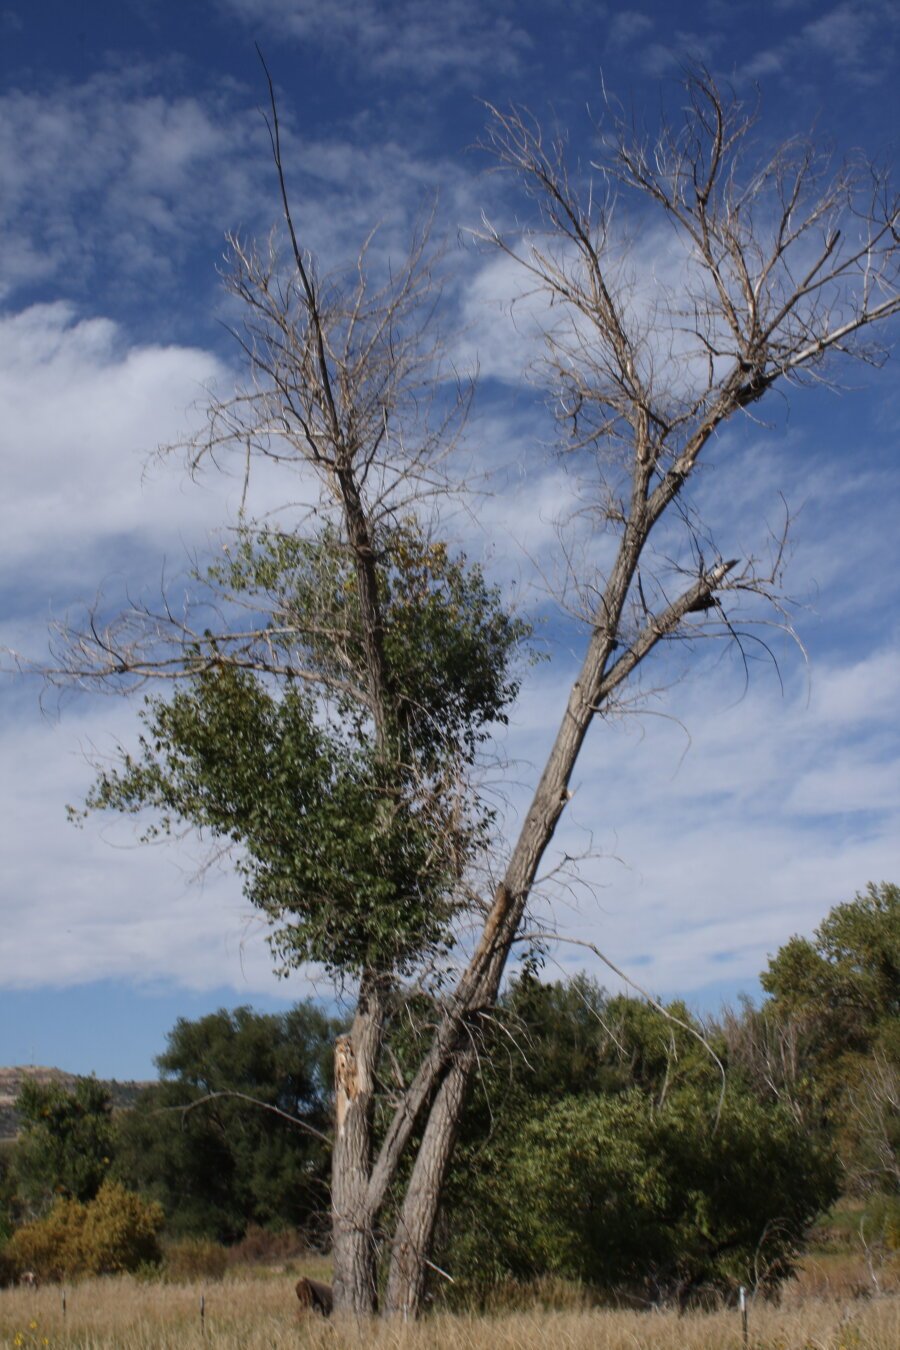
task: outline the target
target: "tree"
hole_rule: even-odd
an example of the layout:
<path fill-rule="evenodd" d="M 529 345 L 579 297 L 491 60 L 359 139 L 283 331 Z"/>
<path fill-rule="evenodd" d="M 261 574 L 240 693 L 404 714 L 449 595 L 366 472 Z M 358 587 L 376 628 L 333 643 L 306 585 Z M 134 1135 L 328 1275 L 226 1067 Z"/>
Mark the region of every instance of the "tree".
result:
<path fill-rule="evenodd" d="M 799 1074 L 795 1070 L 793 1096 L 809 1121 L 837 1137 L 849 1187 L 860 1192 L 900 1190 L 900 888 L 890 883 L 870 884 L 851 901 L 834 907 L 816 930 L 812 941 L 795 935 L 771 959 L 760 980 L 770 998 L 755 1017 L 770 1027 L 777 1026 L 801 1049 Z"/>
<path fill-rule="evenodd" d="M 834 1040 L 841 1049 L 868 1049 L 882 1032 L 889 1034 L 900 1015 L 900 887 L 889 883 L 871 884 L 852 901 L 833 908 L 816 931 L 814 942 L 794 935 L 771 960 L 761 979 L 762 986 L 782 1010 L 814 1012 L 821 1024 L 832 1023 Z"/>
<path fill-rule="evenodd" d="M 15 1152 L 13 1167 L 19 1195 L 32 1214 L 41 1214 L 58 1195 L 85 1203 L 94 1198 L 108 1173 L 114 1150 L 114 1133 L 110 1097 L 106 1087 L 93 1078 L 81 1078 L 71 1091 L 55 1083 L 24 1082 L 15 1103 L 22 1125 Z"/>
<path fill-rule="evenodd" d="M 231 564 L 206 574 L 214 595 L 203 611 L 132 609 L 110 624 L 95 616 L 63 641 L 57 677 L 128 687 L 156 677 L 184 682 L 171 700 L 149 699 L 140 754 L 101 775 L 91 805 L 157 813 L 242 845 L 247 892 L 273 922 L 273 942 L 287 965 L 313 957 L 357 987 L 353 1024 L 336 1046 L 336 1119 L 332 1191 L 336 1307 L 363 1313 L 375 1308 L 379 1224 L 390 1200 L 394 1214 L 383 1309 L 414 1316 L 421 1302 L 440 1200 L 485 1019 L 496 1004 L 510 951 L 520 936 L 540 864 L 568 801 L 570 779 L 591 724 L 637 693 L 640 670 L 664 645 L 718 635 L 745 643 L 750 622 L 781 602 L 782 540 L 767 561 L 731 558 L 688 494 L 699 465 L 715 452 L 720 427 L 751 412 L 777 386 L 826 383 L 835 357 L 881 360 L 872 331 L 897 311 L 898 208 L 884 177 L 864 162 L 832 168 L 813 144 L 794 139 L 768 156 L 753 145 L 751 118 L 701 70 L 687 79 L 688 105 L 680 123 L 665 125 L 654 144 L 611 109 L 589 184 L 522 110 L 494 111 L 487 148 L 522 180 L 541 219 L 514 240 L 488 226 L 484 238 L 520 266 L 526 284 L 548 300 L 544 372 L 563 426 L 565 448 L 612 549 L 608 569 L 575 578 L 586 616 L 584 656 L 519 834 L 504 859 L 478 779 L 478 749 L 516 694 L 515 655 L 525 635 L 484 580 L 431 535 L 426 503 L 449 482 L 453 429 L 466 398 L 447 399 L 446 370 L 426 332 L 434 300 L 423 239 L 379 290 L 368 281 L 366 248 L 347 276 L 321 278 L 299 239 L 289 201 L 274 94 L 270 126 L 288 244 L 288 265 L 234 238 L 230 287 L 248 315 L 240 340 L 252 375 L 246 390 L 211 405 L 208 430 L 190 447 L 195 466 L 236 451 L 249 467 L 258 456 L 297 468 L 315 510 L 299 525 L 244 524 Z M 682 251 L 677 286 L 629 271 L 617 225 L 626 210 L 657 213 Z M 411 1074 L 396 1074 L 386 1044 L 408 989 L 433 999 L 432 1031 Z M 390 1117 L 376 1138 L 376 1102 Z"/>
<path fill-rule="evenodd" d="M 291 1225 L 319 1238 L 328 1206 L 327 1182 L 332 1040 L 342 1026 L 309 1003 L 301 1003 L 282 1015 L 261 1015 L 246 1007 L 215 1012 L 192 1022 L 181 1018 L 169 1034 L 167 1049 L 157 1059 L 162 1081 L 144 1091 L 118 1125 L 114 1174 L 127 1185 L 162 1203 L 169 1232 L 210 1235 L 225 1241 L 240 1237 L 249 1225 Z"/>

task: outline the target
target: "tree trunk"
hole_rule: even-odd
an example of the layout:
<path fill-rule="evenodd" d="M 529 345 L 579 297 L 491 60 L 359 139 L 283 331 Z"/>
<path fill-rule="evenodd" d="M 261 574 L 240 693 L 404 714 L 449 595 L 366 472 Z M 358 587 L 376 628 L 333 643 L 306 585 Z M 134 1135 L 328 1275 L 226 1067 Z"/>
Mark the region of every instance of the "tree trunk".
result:
<path fill-rule="evenodd" d="M 404 1198 L 393 1241 L 383 1311 L 385 1316 L 401 1316 L 405 1321 L 418 1316 L 424 1294 L 427 1266 L 443 1189 L 461 1119 L 464 1100 L 474 1063 L 474 1053 L 470 1048 L 456 1057 L 435 1098 Z"/>
<path fill-rule="evenodd" d="M 610 693 L 668 632 L 673 632 L 694 603 L 722 581 L 735 563 L 720 563 L 650 621 L 609 670 L 608 665 L 614 646 L 608 631 L 617 626 L 640 552 L 652 522 L 642 516 L 643 535 L 625 540 L 600 611 L 613 619 L 610 625 L 598 625 L 591 639 L 580 675 L 570 693 L 568 705 L 502 882 L 498 887 L 476 951 L 458 987 L 456 1016 L 495 1005 L 507 958 L 539 865 L 569 798 L 568 783 L 590 723 Z M 431 1106 L 393 1242 L 385 1311 L 409 1318 L 419 1314 L 424 1287 L 426 1267 L 440 1203 L 440 1193 L 451 1160 L 473 1057 L 469 1048 L 458 1048 Z"/>
<path fill-rule="evenodd" d="M 363 976 L 355 1017 L 349 1034 L 338 1038 L 335 1045 L 335 1081 L 336 1119 L 332 1163 L 333 1284 L 335 1310 L 364 1315 L 373 1313 L 376 1305 L 376 1256 L 369 1188 L 372 1154 L 371 1127 L 375 1068 L 383 1034 L 384 1016 L 384 993 L 376 976 Z"/>

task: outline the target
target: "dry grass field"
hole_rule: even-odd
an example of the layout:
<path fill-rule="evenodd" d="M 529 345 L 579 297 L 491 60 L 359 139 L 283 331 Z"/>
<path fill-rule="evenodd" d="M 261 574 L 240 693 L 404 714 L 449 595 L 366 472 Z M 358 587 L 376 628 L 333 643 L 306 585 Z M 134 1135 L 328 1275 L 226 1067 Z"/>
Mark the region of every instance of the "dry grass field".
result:
<path fill-rule="evenodd" d="M 65 1316 L 60 1287 L 0 1290 L 0 1346 L 20 1350 L 32 1347 L 80 1350 L 199 1350 L 205 1346 L 231 1350 L 283 1350 L 307 1347 L 314 1350 L 517 1350 L 742 1350 L 740 1315 L 731 1310 L 683 1315 L 595 1310 L 559 1312 L 538 1311 L 487 1316 L 436 1314 L 416 1325 L 355 1325 L 299 1314 L 293 1292 L 296 1274 L 236 1272 L 219 1283 L 182 1285 L 142 1282 L 126 1277 L 86 1281 L 67 1289 Z M 806 1269 L 797 1284 L 787 1290 L 780 1306 L 753 1305 L 749 1315 L 749 1343 L 753 1350 L 897 1350 L 900 1345 L 900 1296 L 852 1297 L 865 1273 L 858 1265 L 851 1271 L 845 1262 Z M 201 1295 L 206 1300 L 204 1325 L 200 1318 Z"/>

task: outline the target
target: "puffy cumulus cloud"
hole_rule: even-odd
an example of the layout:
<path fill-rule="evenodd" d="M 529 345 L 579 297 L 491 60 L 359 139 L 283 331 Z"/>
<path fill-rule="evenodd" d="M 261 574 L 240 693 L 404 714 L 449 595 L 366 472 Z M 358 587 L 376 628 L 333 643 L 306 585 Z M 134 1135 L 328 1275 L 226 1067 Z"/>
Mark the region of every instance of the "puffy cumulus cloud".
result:
<path fill-rule="evenodd" d="M 5 489 L 0 506 L 0 560 L 7 576 L 16 573 L 28 590 L 45 592 L 53 577 L 71 594 L 74 583 L 91 593 L 98 582 L 97 568 L 116 548 L 126 571 L 128 553 L 149 545 L 163 552 L 174 549 L 182 556 L 228 508 L 229 484 L 221 479 L 213 491 L 189 487 L 174 464 L 161 464 L 144 474 L 148 455 L 159 445 L 179 440 L 191 426 L 191 406 L 203 401 L 208 387 L 227 380 L 227 373 L 215 358 L 199 349 L 173 346 L 131 346 L 115 323 L 102 318 L 80 319 L 69 305 L 59 302 L 0 317 L 0 398 L 5 413 L 0 428 L 0 450 L 5 466 Z"/>
<path fill-rule="evenodd" d="M 188 484 L 174 463 L 142 475 L 148 449 L 181 436 L 191 420 L 186 411 L 211 383 L 228 381 L 228 371 L 201 349 L 130 345 L 117 325 L 105 319 L 80 319 L 67 304 L 40 306 L 0 318 L 0 400 L 5 410 L 0 437 L 6 484 L 0 508 L 0 558 L 4 606 L 3 641 L 39 658 L 46 645 L 47 602 L 90 599 L 113 565 L 134 591 L 159 581 L 163 555 L 179 567 L 190 545 L 202 547 L 206 532 L 229 517 L 240 487 L 223 476 L 201 488 Z M 80 834 L 66 824 L 64 805 L 81 801 L 92 777 L 81 748 L 91 742 L 110 749 L 112 734 L 133 732 L 133 708 L 111 700 L 74 705 L 60 724 L 40 718 L 36 689 L 6 682 L 0 736 L 0 755 L 6 768 L 0 783 L 0 813 L 4 834 L 0 961 L 7 986 L 62 985 L 109 978 L 174 980 L 192 988 L 213 988 L 224 979 L 259 990 L 272 987 L 268 950 L 246 913 L 235 879 L 213 872 L 202 888 L 187 886 L 198 857 L 187 848 L 135 852 L 129 833 L 90 825 Z"/>
<path fill-rule="evenodd" d="M 475 0 L 447 0 L 439 5 L 423 5 L 414 0 L 336 0 L 324 7 L 315 0 L 218 0 L 221 7 L 248 23 L 276 33 L 281 41 L 286 37 L 326 47 L 332 56 L 364 68 L 369 75 L 401 76 L 418 84 L 438 80 L 468 84 L 483 73 L 516 71 L 533 43 L 526 30 L 516 22 L 517 8 L 506 0 L 479 3 Z"/>
<path fill-rule="evenodd" d="M 59 723 L 34 720 L 22 706 L 23 716 L 0 728 L 0 753 L 9 771 L 1 775 L 0 804 L 5 833 L 0 935 L 0 965 L 4 988 L 63 987 L 104 979 L 125 980 L 141 985 L 163 982 L 201 991 L 227 985 L 245 994 L 278 992 L 264 930 L 243 898 L 235 875 L 219 868 L 192 882 L 205 857 L 201 845 L 182 842 L 154 848 L 138 846 L 132 823 L 91 820 L 79 831 L 66 822 L 64 806 L 81 802 L 93 776 L 86 755 L 112 750 L 116 734 L 127 741 L 134 731 L 133 708 L 111 700 L 87 710 L 82 704 Z"/>

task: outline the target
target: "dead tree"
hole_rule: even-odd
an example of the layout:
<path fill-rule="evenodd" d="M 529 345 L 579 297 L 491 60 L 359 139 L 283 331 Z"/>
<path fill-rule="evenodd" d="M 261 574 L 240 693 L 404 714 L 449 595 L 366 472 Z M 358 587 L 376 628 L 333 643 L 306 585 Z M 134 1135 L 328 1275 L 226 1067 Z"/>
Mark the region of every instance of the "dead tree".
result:
<path fill-rule="evenodd" d="M 333 1175 L 334 1307 L 363 1314 L 375 1310 L 377 1236 L 390 1197 L 397 1217 L 388 1257 L 384 1312 L 411 1318 L 421 1306 L 438 1208 L 476 1055 L 475 1026 L 494 1004 L 545 853 L 569 800 L 572 774 L 591 724 L 614 713 L 657 648 L 716 635 L 739 641 L 762 603 L 781 621 L 782 540 L 775 539 L 769 559 L 734 558 L 689 495 L 699 465 L 714 454 L 722 426 L 752 415 L 775 387 L 827 384 L 838 356 L 881 362 L 875 329 L 900 310 L 897 269 L 900 216 L 886 179 L 864 162 L 832 166 L 811 142 L 792 139 L 771 155 L 754 158 L 753 120 L 702 71 L 690 76 L 685 117 L 651 141 L 611 111 L 589 185 L 566 164 L 565 149 L 522 110 L 493 111 L 487 145 L 499 166 L 519 176 L 538 213 L 534 229 L 511 236 L 486 223 L 481 238 L 520 266 L 524 287 L 547 300 L 543 371 L 558 409 L 563 440 L 597 524 L 613 542 L 605 573 L 576 577 L 586 621 L 582 665 L 565 701 L 556 738 L 499 879 L 489 889 L 467 876 L 461 912 L 478 928 L 475 939 L 456 948 L 458 978 L 433 985 L 433 1030 L 414 1071 L 405 1077 L 386 1051 L 386 1026 L 402 998 L 403 974 L 393 967 L 363 970 L 352 1025 L 339 1050 Z M 250 388 L 211 407 L 208 433 L 193 446 L 194 463 L 232 451 L 298 465 L 340 527 L 351 563 L 362 636 L 362 666 L 334 633 L 334 660 L 309 669 L 281 640 L 297 617 L 281 611 L 268 622 L 213 635 L 185 612 L 134 610 L 115 623 L 67 631 L 59 677 L 115 684 L 186 675 L 225 664 L 312 684 L 371 720 L 377 742 L 390 742 L 391 680 L 376 563 L 376 531 L 444 485 L 442 462 L 456 408 L 424 430 L 420 410 L 437 391 L 434 352 L 420 342 L 431 302 L 425 247 L 420 245 L 379 296 L 369 291 L 362 254 L 355 290 L 322 283 L 298 238 L 290 209 L 273 98 L 273 147 L 290 247 L 287 279 L 275 255 L 233 241 L 232 289 L 249 314 L 242 342 L 254 378 Z M 634 231 L 653 218 L 670 233 L 676 264 L 671 281 L 640 260 L 618 229 L 626 214 Z M 417 1147 L 402 1196 L 391 1194 L 412 1141 Z M 388 1120 L 376 1144 L 372 1117 L 377 1097 Z M 415 987 L 420 993 L 430 985 L 426 968 Z"/>
<path fill-rule="evenodd" d="M 619 539 L 614 563 L 598 584 L 582 668 L 571 690 L 560 728 L 469 964 L 410 1093 L 438 1079 L 394 1239 L 387 1298 L 390 1310 L 413 1315 L 421 1304 L 427 1254 L 473 1057 L 471 1046 L 457 1036 L 455 1056 L 446 1059 L 441 1040 L 477 1008 L 492 1006 L 543 855 L 569 798 L 569 781 L 588 729 L 597 714 L 607 715 L 640 664 L 665 640 L 714 626 L 734 634 L 735 604 L 750 594 L 778 603 L 782 561 L 780 548 L 765 570 L 751 560 L 732 560 L 715 546 L 708 527 L 684 510 L 687 558 L 680 587 L 658 581 L 654 601 L 647 602 L 646 568 L 654 529 L 684 502 L 686 488 L 722 424 L 752 410 L 777 383 L 827 383 L 835 353 L 879 364 L 886 352 L 872 340 L 871 328 L 898 312 L 898 200 L 871 166 L 853 163 L 833 169 L 811 142 L 790 141 L 761 163 L 745 164 L 754 122 L 701 71 L 689 80 L 690 105 L 681 126 L 667 126 L 652 144 L 615 119 L 606 160 L 594 166 L 598 180 L 583 197 L 570 178 L 561 141 L 545 142 L 539 126 L 522 110 L 494 111 L 488 143 L 500 166 L 518 173 L 538 204 L 544 228 L 513 241 L 487 224 L 482 236 L 521 266 L 530 283 L 556 304 L 558 316 L 546 331 L 546 360 L 571 453 L 593 458 L 597 522 Z M 659 211 L 682 251 L 678 282 L 655 279 L 649 287 L 629 267 L 613 229 L 614 207 L 636 197 Z"/>

